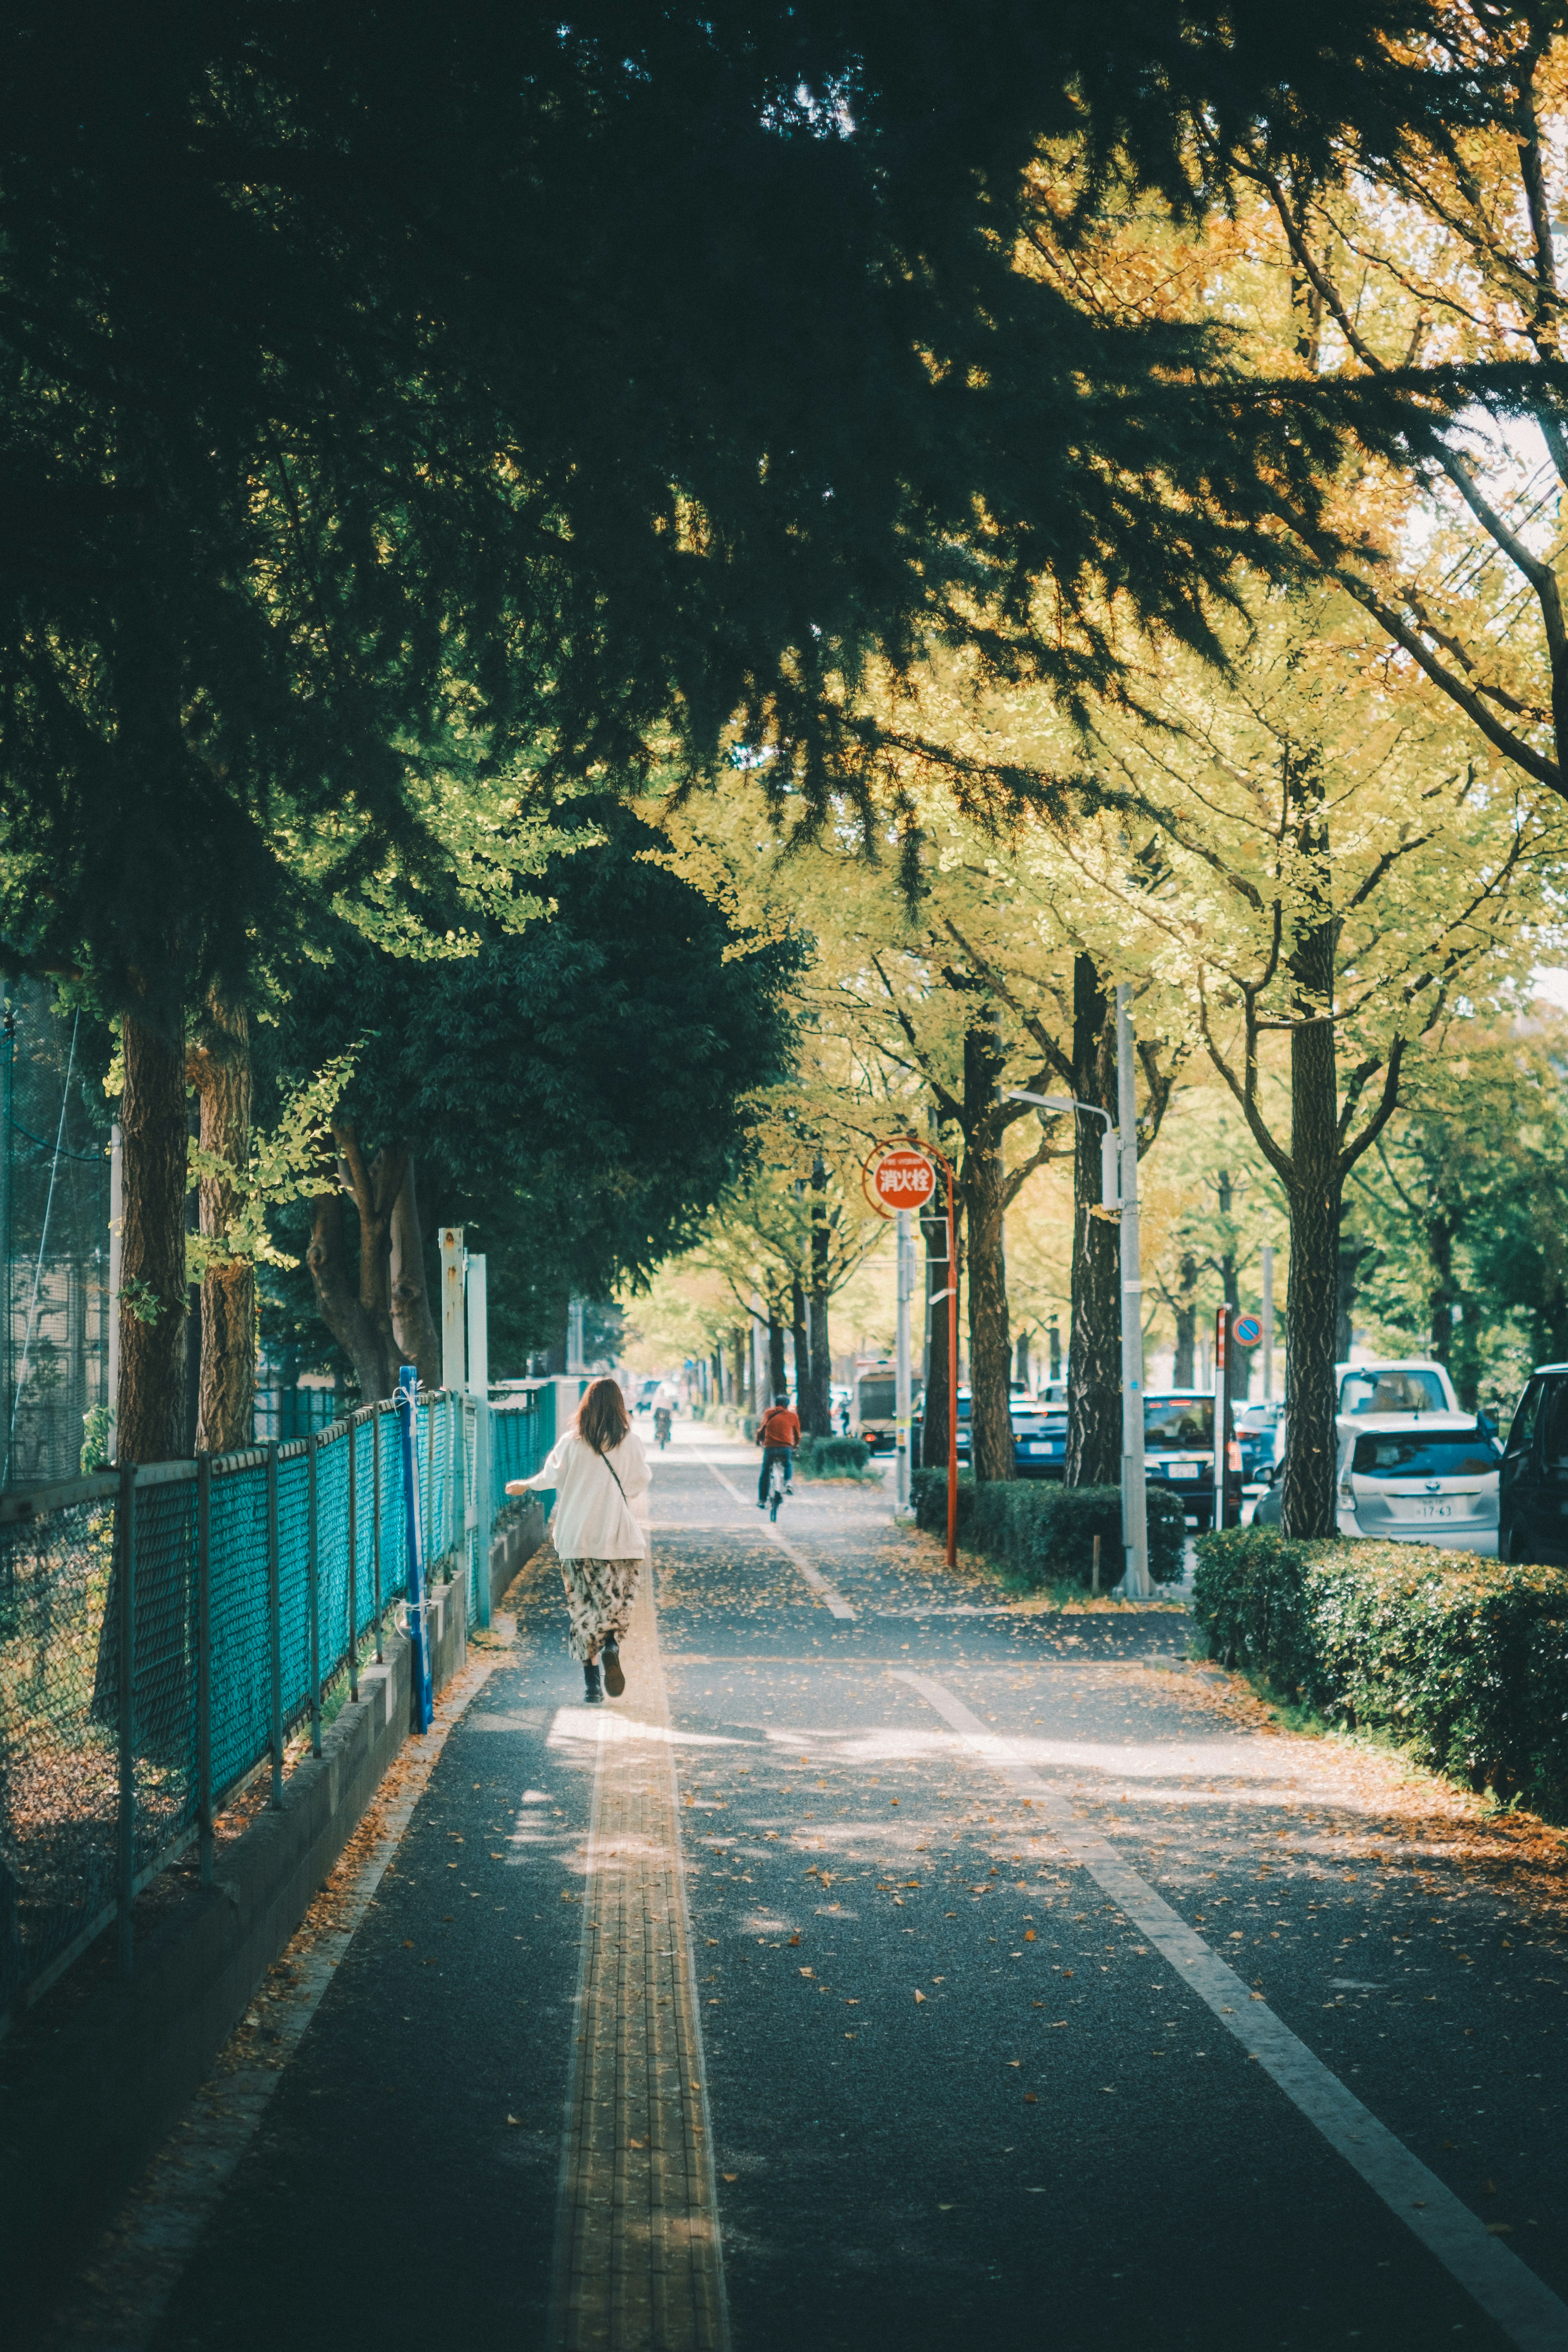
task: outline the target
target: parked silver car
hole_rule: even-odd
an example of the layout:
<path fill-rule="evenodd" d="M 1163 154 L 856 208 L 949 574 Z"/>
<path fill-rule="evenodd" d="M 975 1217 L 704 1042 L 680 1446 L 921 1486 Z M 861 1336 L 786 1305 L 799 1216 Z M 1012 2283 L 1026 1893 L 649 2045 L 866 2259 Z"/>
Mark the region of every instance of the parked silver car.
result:
<path fill-rule="evenodd" d="M 1416 1414 L 1342 1415 L 1338 1421 L 1337 1506 L 1340 1532 L 1348 1538 L 1427 1543 L 1495 1556 L 1498 1544 L 1500 1450 L 1488 1429 L 1469 1414 L 1426 1412 Z"/>

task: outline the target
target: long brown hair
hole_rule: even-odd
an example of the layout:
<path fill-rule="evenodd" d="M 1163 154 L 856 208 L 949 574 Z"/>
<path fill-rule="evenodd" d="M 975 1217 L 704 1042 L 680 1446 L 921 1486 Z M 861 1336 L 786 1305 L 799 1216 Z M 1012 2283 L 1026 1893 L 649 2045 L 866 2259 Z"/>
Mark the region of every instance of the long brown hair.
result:
<path fill-rule="evenodd" d="M 622 1391 L 614 1379 L 606 1377 L 593 1381 L 581 1398 L 574 1423 L 579 1435 L 601 1456 L 620 1443 L 628 1433 L 630 1423 Z"/>

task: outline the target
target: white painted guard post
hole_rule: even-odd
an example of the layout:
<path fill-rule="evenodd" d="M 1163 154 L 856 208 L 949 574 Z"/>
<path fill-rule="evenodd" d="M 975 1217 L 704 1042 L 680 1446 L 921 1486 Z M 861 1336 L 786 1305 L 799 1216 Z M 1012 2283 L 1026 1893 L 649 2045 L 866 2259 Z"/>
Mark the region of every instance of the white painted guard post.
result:
<path fill-rule="evenodd" d="M 490 1555 L 492 1537 L 492 1509 L 490 1453 L 491 1439 L 487 1339 L 486 1260 L 484 1255 L 473 1255 L 466 1259 L 466 1383 L 476 1413 L 475 1468 L 478 1570 L 476 1609 L 478 1625 L 488 1628 L 491 1620 Z"/>
<path fill-rule="evenodd" d="M 463 1534 L 465 1568 L 468 1507 L 463 1395 L 465 1385 L 464 1285 L 465 1256 L 463 1228 L 442 1228 L 440 1246 L 442 1278 L 442 1387 L 444 1393 L 448 1461 L 449 1491 L 454 1500 L 454 1525 Z"/>
<path fill-rule="evenodd" d="M 1125 1562 L 1123 1590 L 1130 1597 L 1147 1597 L 1151 1591 L 1148 1559 L 1146 1490 L 1145 1462 L 1145 1401 L 1138 1200 L 1138 1165 L 1135 1087 L 1130 984 L 1118 983 L 1116 996 L 1118 1068 L 1118 1116 L 1121 1169 L 1120 1236 L 1123 1421 L 1123 1526 Z"/>

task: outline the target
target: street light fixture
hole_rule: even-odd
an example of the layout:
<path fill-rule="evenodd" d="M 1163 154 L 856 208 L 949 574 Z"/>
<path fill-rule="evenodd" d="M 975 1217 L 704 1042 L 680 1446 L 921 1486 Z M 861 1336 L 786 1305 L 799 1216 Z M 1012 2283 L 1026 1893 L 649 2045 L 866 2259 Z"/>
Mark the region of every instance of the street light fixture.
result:
<path fill-rule="evenodd" d="M 1040 1095 L 1023 1089 L 1003 1089 L 1003 1099 L 1024 1101 L 1044 1109 L 1061 1113 L 1084 1112 L 1099 1118 L 1105 1124 L 1102 1142 L 1102 1206 L 1114 1211 L 1120 1204 L 1120 1143 L 1117 1131 L 1109 1116 L 1101 1107 L 1069 1097 Z"/>

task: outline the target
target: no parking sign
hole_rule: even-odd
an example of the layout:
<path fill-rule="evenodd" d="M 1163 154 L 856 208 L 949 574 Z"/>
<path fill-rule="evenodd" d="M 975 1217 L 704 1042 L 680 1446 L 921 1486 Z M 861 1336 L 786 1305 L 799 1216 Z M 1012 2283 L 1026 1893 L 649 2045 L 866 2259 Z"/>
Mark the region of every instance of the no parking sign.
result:
<path fill-rule="evenodd" d="M 1259 1318 L 1249 1315 L 1236 1317 L 1232 1328 L 1233 1337 L 1238 1346 L 1249 1349 L 1259 1344 L 1262 1335 L 1262 1327 Z"/>

